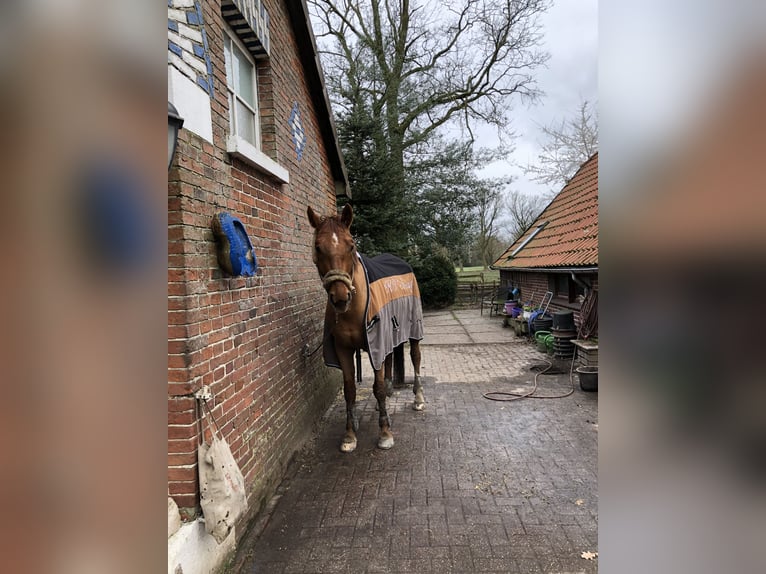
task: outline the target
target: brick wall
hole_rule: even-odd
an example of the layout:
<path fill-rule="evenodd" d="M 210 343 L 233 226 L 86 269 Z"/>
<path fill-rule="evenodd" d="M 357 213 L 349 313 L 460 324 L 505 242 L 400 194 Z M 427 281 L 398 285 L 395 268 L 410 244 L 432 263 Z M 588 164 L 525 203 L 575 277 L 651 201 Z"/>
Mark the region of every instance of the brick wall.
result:
<path fill-rule="evenodd" d="M 521 299 L 525 302 L 529 301 L 532 296 L 534 304 L 539 304 L 544 294 L 550 290 L 549 283 L 549 274 L 544 273 L 501 270 L 500 273 L 501 281 L 501 285 L 518 287 L 521 291 Z M 549 306 L 549 312 L 563 311 L 570 310 L 574 311 L 575 322 L 579 327 L 581 318 L 579 312 L 580 304 L 576 302 L 569 304 L 563 303 L 554 299 Z M 598 274 L 585 274 L 580 276 L 595 288 L 598 287 Z"/>
<path fill-rule="evenodd" d="M 326 297 L 311 259 L 312 230 L 305 217 L 308 204 L 325 213 L 335 210 L 334 183 L 287 14 L 280 1 L 265 2 L 270 18 L 271 56 L 258 64 L 264 152 L 288 170 L 291 183 L 282 185 L 243 161 L 231 158 L 225 150 L 229 127 L 220 2 L 201 2 L 212 73 L 212 144 L 185 129 L 181 131 L 175 163 L 169 174 L 168 197 L 169 220 L 168 293 L 168 490 L 188 520 L 198 513 L 198 490 L 196 460 L 199 430 L 196 402 L 190 395 L 203 385 L 209 385 L 214 395 L 213 412 L 243 472 L 250 494 L 252 514 L 273 490 L 293 452 L 300 447 L 340 387 L 339 372 L 325 368 L 319 352 L 308 360 L 300 354 L 304 343 L 314 348 L 321 338 Z M 260 266 L 256 277 L 227 278 L 217 265 L 214 240 L 210 227 L 212 216 L 222 209 L 241 219 L 249 233 Z M 287 122 L 297 101 L 306 133 L 306 146 L 299 161 Z"/>

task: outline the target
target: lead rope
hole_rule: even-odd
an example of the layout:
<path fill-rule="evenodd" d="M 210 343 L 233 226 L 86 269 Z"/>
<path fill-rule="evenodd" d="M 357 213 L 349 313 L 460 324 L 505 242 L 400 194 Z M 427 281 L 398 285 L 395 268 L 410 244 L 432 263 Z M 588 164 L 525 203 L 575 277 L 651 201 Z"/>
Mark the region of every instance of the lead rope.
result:
<path fill-rule="evenodd" d="M 310 357 L 316 353 L 323 345 L 323 341 L 320 341 L 319 345 L 312 351 L 309 352 L 308 344 L 304 345 L 304 347 L 302 353 L 303 357 L 307 357 L 306 358 Z"/>

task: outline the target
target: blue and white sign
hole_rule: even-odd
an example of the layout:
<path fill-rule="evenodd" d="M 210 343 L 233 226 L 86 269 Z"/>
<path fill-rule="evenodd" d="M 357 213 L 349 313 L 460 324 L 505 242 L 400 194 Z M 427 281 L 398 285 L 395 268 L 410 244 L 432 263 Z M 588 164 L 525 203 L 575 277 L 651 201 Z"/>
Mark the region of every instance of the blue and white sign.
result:
<path fill-rule="evenodd" d="M 307 137 L 301 122 L 300 110 L 297 102 L 295 102 L 290 116 L 288 122 L 290 127 L 294 145 L 298 161 L 301 161 L 303 152 L 307 142 Z"/>

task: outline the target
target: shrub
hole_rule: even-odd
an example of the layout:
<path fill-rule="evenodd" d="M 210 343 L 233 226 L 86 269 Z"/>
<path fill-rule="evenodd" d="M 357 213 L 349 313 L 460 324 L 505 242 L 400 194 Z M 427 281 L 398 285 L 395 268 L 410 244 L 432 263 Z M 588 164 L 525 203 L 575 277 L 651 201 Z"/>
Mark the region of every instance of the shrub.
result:
<path fill-rule="evenodd" d="M 418 259 L 411 262 L 416 277 L 418 282 L 423 306 L 427 308 L 443 308 L 454 304 L 457 292 L 457 275 L 452 262 L 444 256 L 439 254 L 429 253 Z"/>

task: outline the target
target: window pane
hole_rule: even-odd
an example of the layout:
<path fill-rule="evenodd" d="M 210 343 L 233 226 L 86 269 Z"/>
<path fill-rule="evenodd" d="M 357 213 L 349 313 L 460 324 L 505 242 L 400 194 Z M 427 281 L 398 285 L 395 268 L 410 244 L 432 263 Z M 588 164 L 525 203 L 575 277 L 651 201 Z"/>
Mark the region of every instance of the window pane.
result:
<path fill-rule="evenodd" d="M 237 134 L 241 137 L 257 147 L 260 147 L 255 140 L 255 124 L 254 126 L 255 117 L 253 113 L 244 105 L 238 100 L 236 100 L 236 114 Z"/>
<path fill-rule="evenodd" d="M 562 297 L 569 298 L 568 276 L 564 274 L 555 274 L 549 275 L 549 290 L 551 290 L 556 297 Z"/>
<path fill-rule="evenodd" d="M 235 88 L 239 96 L 252 107 L 255 108 L 254 79 L 254 71 L 253 66 L 246 56 L 238 49 L 234 50 L 237 61 L 237 74 L 235 84 Z"/>

